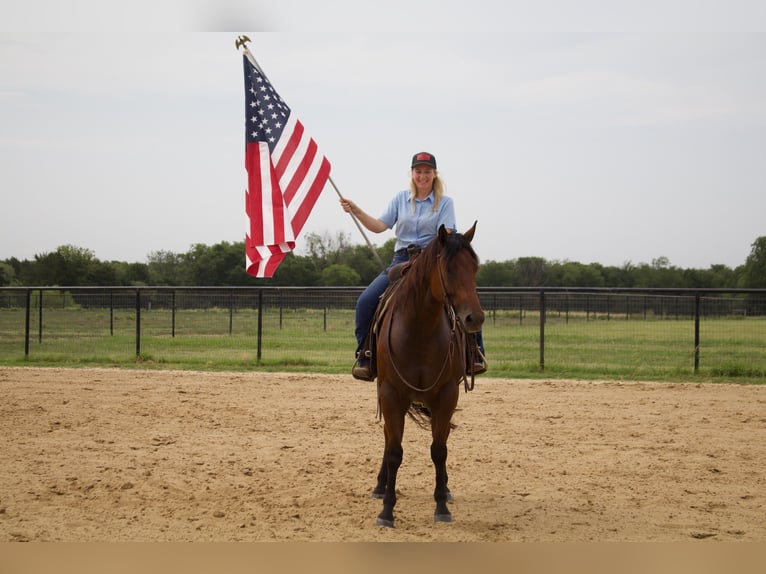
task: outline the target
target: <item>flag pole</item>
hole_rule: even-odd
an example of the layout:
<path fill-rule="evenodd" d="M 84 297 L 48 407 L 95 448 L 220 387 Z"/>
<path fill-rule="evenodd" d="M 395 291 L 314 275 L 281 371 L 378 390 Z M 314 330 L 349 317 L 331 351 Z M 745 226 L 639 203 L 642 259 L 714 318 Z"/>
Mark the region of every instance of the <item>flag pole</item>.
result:
<path fill-rule="evenodd" d="M 268 78 L 247 47 L 247 43 L 251 41 L 249 37 L 245 35 L 240 35 L 235 41 L 235 45 L 237 49 L 242 48 L 245 55 L 248 59 L 259 71 L 267 80 Z M 376 250 L 366 235 L 362 226 L 359 221 L 353 213 L 349 212 L 349 214 L 359 230 L 373 255 L 382 270 L 385 270 L 385 266 Z M 332 176 L 328 176 L 328 180 L 340 199 L 344 199 L 331 177 Z"/>
<path fill-rule="evenodd" d="M 381 268 L 381 270 L 385 270 L 385 266 L 379 256 L 379 255 L 374 247 L 371 243 L 364 231 L 359 221 L 353 213 L 349 211 L 349 214 L 359 230 L 366 242 L 374 257 Z M 328 176 L 328 180 L 332 186 L 339 197 L 339 198 L 344 199 L 334 182 L 331 176 Z"/>

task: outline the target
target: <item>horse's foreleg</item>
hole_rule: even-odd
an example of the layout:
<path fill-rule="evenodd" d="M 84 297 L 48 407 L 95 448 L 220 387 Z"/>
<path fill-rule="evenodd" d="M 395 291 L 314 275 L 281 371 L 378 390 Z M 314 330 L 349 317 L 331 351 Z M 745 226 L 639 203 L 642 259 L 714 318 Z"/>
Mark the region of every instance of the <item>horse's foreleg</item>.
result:
<path fill-rule="evenodd" d="M 448 485 L 447 461 L 448 455 L 448 449 L 447 444 L 451 429 L 451 419 L 457 404 L 459 393 L 457 385 L 447 385 L 441 389 L 438 400 L 433 402 L 431 421 L 432 438 L 431 451 L 431 457 L 435 471 L 435 479 L 434 498 L 436 505 L 434 516 L 434 522 L 451 522 L 452 518 L 446 502 L 452 499 Z"/>
<path fill-rule="evenodd" d="M 396 483 L 397 473 L 402 461 L 403 455 L 403 450 L 400 443 L 392 446 L 386 451 L 384 463 L 387 467 L 387 481 L 383 498 L 383 508 L 377 518 L 376 525 L 381 526 L 394 527 L 394 516 L 393 512 L 396 501 Z"/>
<path fill-rule="evenodd" d="M 434 522 L 452 522 L 451 514 L 447 506 L 447 502 L 450 498 L 447 484 L 448 478 L 446 464 L 448 450 L 446 440 L 434 440 L 431 446 L 431 456 L 435 470 L 435 482 L 434 497 L 436 504 L 434 516 Z"/>
<path fill-rule="evenodd" d="M 388 471 L 388 467 L 386 453 L 388 452 L 389 438 L 389 431 L 386 425 L 384 423 L 384 451 L 379 471 L 377 477 L 376 485 L 373 490 L 371 497 L 375 499 L 383 499 L 386 489 Z"/>
<path fill-rule="evenodd" d="M 377 482 L 375 488 L 373 489 L 371 497 L 375 499 L 382 499 L 385 494 L 387 479 L 387 467 L 385 453 L 384 455 L 379 472 L 377 476 Z"/>
<path fill-rule="evenodd" d="M 403 456 L 402 439 L 404 424 L 404 414 L 385 419 L 385 433 L 386 441 L 383 460 L 378 477 L 378 485 L 373 495 L 382 489 L 383 508 L 377 518 L 376 525 L 394 528 L 394 507 L 396 503 L 396 484 L 397 474 L 402 462 Z M 380 484 L 384 478 L 386 482 Z M 392 423 L 391 418 L 395 419 Z"/>

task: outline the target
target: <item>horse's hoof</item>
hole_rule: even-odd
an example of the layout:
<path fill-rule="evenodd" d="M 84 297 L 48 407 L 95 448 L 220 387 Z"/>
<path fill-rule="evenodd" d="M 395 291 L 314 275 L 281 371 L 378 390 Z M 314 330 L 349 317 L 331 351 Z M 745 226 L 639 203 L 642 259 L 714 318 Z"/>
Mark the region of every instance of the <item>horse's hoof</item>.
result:
<path fill-rule="evenodd" d="M 434 522 L 441 522 L 448 523 L 452 522 L 452 518 L 451 514 L 441 514 L 435 513 L 434 516 Z"/>
<path fill-rule="evenodd" d="M 394 528 L 394 522 L 393 520 L 389 520 L 378 517 L 376 521 L 376 526 L 381 526 L 390 528 Z"/>
<path fill-rule="evenodd" d="M 371 498 L 376 499 L 383 499 L 384 497 L 384 493 L 373 491 L 371 494 Z"/>

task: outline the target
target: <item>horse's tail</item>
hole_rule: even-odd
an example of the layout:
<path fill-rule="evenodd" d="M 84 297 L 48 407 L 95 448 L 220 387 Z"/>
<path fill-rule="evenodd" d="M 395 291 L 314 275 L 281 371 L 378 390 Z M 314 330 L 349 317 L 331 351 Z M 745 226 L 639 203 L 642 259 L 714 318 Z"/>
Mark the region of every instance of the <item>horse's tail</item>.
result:
<path fill-rule="evenodd" d="M 431 424 L 431 413 L 428 407 L 421 403 L 413 402 L 408 409 L 407 414 L 418 426 L 425 429 L 430 428 Z M 450 429 L 453 430 L 458 426 L 450 419 Z"/>

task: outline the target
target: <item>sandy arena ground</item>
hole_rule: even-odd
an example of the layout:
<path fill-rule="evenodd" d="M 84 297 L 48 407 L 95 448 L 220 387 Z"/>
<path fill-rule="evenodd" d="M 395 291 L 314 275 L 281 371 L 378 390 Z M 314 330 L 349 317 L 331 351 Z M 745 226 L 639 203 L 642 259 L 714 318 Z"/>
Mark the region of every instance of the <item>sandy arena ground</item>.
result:
<path fill-rule="evenodd" d="M 474 392 L 462 393 L 454 419 L 458 426 L 448 441 L 453 524 L 433 524 L 433 469 L 429 456 L 430 433 L 407 422 L 394 530 L 374 526 L 381 502 L 370 497 L 383 449 L 382 423 L 377 420 L 375 386 L 346 376 L 255 373 L 218 373 L 0 367 L 0 541 L 488 541 L 766 541 L 766 386 L 671 384 L 628 382 L 529 381 L 478 378 Z"/>

